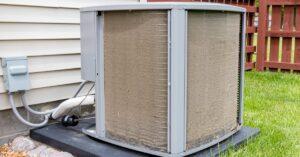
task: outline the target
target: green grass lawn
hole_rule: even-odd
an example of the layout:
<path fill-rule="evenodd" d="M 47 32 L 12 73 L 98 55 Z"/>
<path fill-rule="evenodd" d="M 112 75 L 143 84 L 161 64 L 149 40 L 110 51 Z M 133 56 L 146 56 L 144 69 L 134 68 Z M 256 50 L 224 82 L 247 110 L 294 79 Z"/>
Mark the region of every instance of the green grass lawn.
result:
<path fill-rule="evenodd" d="M 245 77 L 244 117 L 245 126 L 259 128 L 261 131 L 260 135 L 253 139 L 236 151 L 232 150 L 228 151 L 224 156 L 243 156 L 255 157 L 259 156 L 274 157 L 300 157 L 300 75 L 294 74 L 263 72 L 258 72 L 253 71 L 249 72 L 246 72 Z"/>

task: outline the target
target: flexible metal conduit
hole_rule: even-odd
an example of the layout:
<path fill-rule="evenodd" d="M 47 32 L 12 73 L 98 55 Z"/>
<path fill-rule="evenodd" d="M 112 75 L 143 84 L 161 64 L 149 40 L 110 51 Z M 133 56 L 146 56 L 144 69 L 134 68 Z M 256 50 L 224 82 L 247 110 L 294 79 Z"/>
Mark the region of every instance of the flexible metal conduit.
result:
<path fill-rule="evenodd" d="M 58 109 L 59 109 L 59 106 L 53 109 L 46 111 L 38 111 L 34 110 L 29 106 L 25 97 L 25 92 L 21 92 L 21 99 L 22 103 L 27 110 L 31 113 L 38 115 L 44 115 L 44 121 L 40 123 L 33 123 L 29 122 L 22 117 L 18 111 L 13 97 L 13 93 L 9 93 L 9 99 L 12 109 L 14 113 L 18 119 L 19 120 L 26 125 L 33 127 L 39 127 L 43 126 L 48 123 L 48 122 L 50 115 Z M 77 96 L 84 86 L 84 85 L 88 83 L 90 81 L 83 81 L 79 86 L 76 92 L 73 96 L 72 98 L 78 97 Z"/>
<path fill-rule="evenodd" d="M 52 113 L 56 111 L 59 107 L 58 105 L 56 108 L 46 111 L 41 112 L 39 111 L 33 110 L 28 104 L 26 100 L 25 93 L 26 92 L 22 92 L 21 95 L 21 99 L 24 106 L 28 111 L 34 114 L 41 115 L 47 115 Z M 77 97 L 79 93 L 82 89 L 89 81 L 83 81 L 78 87 L 78 88 L 72 98 L 73 98 Z"/>
<path fill-rule="evenodd" d="M 18 119 L 19 120 L 26 125 L 33 127 L 39 127 L 43 126 L 48 123 L 48 121 L 49 117 L 46 115 L 45 114 L 45 118 L 43 122 L 41 123 L 33 123 L 29 122 L 22 117 L 19 113 L 17 109 L 13 98 L 13 94 L 11 93 L 9 93 L 9 99 L 12 109 L 14 113 Z"/>
<path fill-rule="evenodd" d="M 27 110 L 31 113 L 38 115 L 48 115 L 55 111 L 57 108 L 52 109 L 50 110 L 44 111 L 42 112 L 33 110 L 28 104 L 25 96 L 25 92 L 22 92 L 21 95 L 21 99 L 22 103 Z"/>

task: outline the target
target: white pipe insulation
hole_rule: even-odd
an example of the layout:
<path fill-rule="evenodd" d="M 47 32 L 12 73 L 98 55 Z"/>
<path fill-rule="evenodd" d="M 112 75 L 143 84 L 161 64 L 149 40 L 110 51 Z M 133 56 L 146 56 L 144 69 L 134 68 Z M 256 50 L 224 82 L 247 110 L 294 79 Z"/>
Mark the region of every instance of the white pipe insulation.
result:
<path fill-rule="evenodd" d="M 85 105 L 92 105 L 96 102 L 95 101 L 94 95 L 86 95 L 88 96 L 83 96 L 79 97 L 71 98 L 67 100 L 62 102 L 56 109 L 53 113 L 52 111 L 51 117 L 54 119 L 60 118 L 62 116 L 66 114 L 72 109 L 80 105 L 84 106 Z"/>

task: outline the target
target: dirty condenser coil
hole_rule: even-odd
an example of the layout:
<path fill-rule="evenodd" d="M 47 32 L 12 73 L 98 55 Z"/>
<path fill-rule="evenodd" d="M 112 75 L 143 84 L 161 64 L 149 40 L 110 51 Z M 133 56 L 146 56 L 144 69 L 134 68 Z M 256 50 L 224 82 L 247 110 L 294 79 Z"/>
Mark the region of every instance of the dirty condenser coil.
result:
<path fill-rule="evenodd" d="M 238 7 L 220 4 L 202 3 L 141 3 L 139 4 L 105 5 L 81 9 L 81 17 L 82 79 L 96 82 L 96 124 L 84 130 L 84 133 L 104 141 L 124 147 L 151 154 L 162 156 L 185 156 L 209 147 L 229 137 L 238 131 L 242 127 L 243 90 L 245 10 Z"/>

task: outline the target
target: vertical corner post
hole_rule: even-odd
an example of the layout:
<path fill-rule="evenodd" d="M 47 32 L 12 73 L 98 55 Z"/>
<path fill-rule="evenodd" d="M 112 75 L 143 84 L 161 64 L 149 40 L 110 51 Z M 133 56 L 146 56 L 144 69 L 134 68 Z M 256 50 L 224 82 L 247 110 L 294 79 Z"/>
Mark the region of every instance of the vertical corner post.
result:
<path fill-rule="evenodd" d="M 97 27 L 96 33 L 97 31 L 97 43 L 99 43 L 97 48 L 96 63 L 96 114 L 96 133 L 98 137 L 105 137 L 105 110 L 104 81 L 104 32 L 104 13 L 99 13 L 95 12 L 97 13 L 95 14 L 97 22 L 96 23 Z"/>
<path fill-rule="evenodd" d="M 170 54 L 171 76 L 171 81 L 170 114 L 170 144 L 171 154 L 178 154 L 184 152 L 186 145 L 186 115 L 185 92 L 185 73 L 186 37 L 186 11 L 183 9 L 171 9 L 171 50 Z"/>
<path fill-rule="evenodd" d="M 243 125 L 243 105 L 244 87 L 244 82 L 245 64 L 245 52 L 246 28 L 246 20 L 247 16 L 245 11 L 243 14 L 242 12 L 242 19 L 241 24 L 242 22 L 241 33 L 241 40 L 240 45 L 241 43 L 240 50 L 240 73 L 240 77 L 239 84 L 240 82 L 239 89 L 239 106 L 238 123 L 241 125 Z"/>

